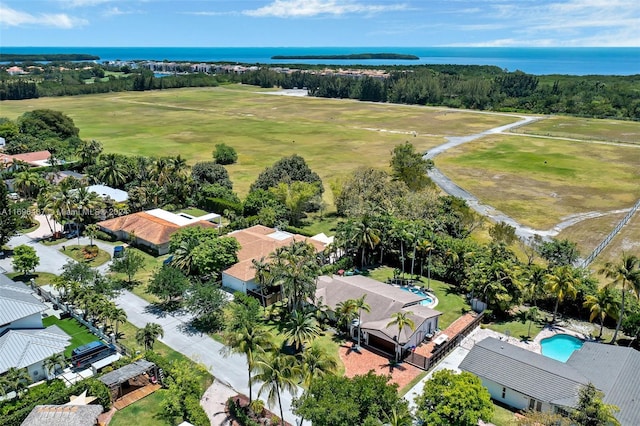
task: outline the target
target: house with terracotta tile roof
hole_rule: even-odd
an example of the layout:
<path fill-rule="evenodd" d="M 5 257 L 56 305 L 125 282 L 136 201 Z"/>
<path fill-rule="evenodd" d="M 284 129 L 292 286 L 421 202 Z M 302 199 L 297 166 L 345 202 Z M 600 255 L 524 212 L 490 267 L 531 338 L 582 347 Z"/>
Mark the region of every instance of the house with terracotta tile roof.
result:
<path fill-rule="evenodd" d="M 260 225 L 256 225 L 249 228 L 233 231 L 227 235 L 236 239 L 241 247 L 238 253 L 239 262 L 222 272 L 222 282 L 223 286 L 233 291 L 239 291 L 246 294 L 248 290 L 253 291 L 259 289 L 255 279 L 255 271 L 253 267 L 252 260 L 268 259 L 270 254 L 274 252 L 277 248 L 287 246 L 296 241 L 304 241 L 312 245 L 318 254 L 327 247 L 327 240 L 320 236 L 308 237 L 298 234 L 294 234 Z"/>
<path fill-rule="evenodd" d="M 33 167 L 37 167 L 50 166 L 49 161 L 51 157 L 51 153 L 47 150 L 39 151 L 12 155 L 0 153 L 0 161 L 5 167 L 5 168 L 10 170 L 14 167 L 14 163 L 17 161 L 25 163 Z"/>
<path fill-rule="evenodd" d="M 135 236 L 136 244 L 144 245 L 161 255 L 169 253 L 169 241 L 172 234 L 184 227 L 194 226 L 207 227 L 219 227 L 220 216 L 213 213 L 197 218 L 184 214 L 176 214 L 160 209 L 154 209 L 148 211 L 135 213 L 99 222 L 97 224 L 100 229 L 115 236 L 120 240 L 127 241 Z"/>

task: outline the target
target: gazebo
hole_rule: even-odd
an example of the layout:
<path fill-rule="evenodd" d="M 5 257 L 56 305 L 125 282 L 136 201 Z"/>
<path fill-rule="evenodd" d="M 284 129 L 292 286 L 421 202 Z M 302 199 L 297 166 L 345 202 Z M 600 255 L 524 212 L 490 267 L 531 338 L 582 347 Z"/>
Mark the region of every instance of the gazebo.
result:
<path fill-rule="evenodd" d="M 121 409 L 161 388 L 158 378 L 158 368 L 154 363 L 141 359 L 118 369 L 108 373 L 98 378 L 111 390 L 111 395 L 115 408 Z"/>

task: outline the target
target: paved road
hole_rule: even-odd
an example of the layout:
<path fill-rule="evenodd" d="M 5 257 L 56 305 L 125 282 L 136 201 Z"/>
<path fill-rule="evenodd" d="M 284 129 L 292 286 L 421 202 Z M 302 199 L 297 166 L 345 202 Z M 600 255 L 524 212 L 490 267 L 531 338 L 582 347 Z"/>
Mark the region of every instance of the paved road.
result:
<path fill-rule="evenodd" d="M 125 291 L 116 299 L 116 303 L 127 312 L 128 321 L 140 328 L 151 322 L 159 324 L 163 327 L 164 337 L 159 340 L 193 360 L 204 364 L 216 379 L 232 388 L 239 393 L 248 394 L 248 380 L 246 359 L 240 355 L 232 355 L 225 357 L 221 354 L 222 344 L 207 336 L 190 329 L 187 324 L 190 319 L 190 315 L 171 314 L 153 309 L 151 305 L 137 296 Z M 282 398 L 285 420 L 295 425 L 297 420 L 290 410 L 292 395 L 283 392 Z M 253 385 L 254 397 L 258 395 L 259 385 Z M 277 406 L 271 411 L 278 412 Z M 263 394 L 262 399 L 267 399 Z"/>

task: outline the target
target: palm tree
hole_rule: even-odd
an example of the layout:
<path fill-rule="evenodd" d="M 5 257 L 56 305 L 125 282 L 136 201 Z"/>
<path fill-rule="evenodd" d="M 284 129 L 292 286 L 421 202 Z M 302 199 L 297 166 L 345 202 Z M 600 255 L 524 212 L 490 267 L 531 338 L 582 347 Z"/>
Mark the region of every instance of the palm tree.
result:
<path fill-rule="evenodd" d="M 269 331 L 261 327 L 254 327 L 245 325 L 237 331 L 233 332 L 228 332 L 224 334 L 224 340 L 225 346 L 221 351 L 226 357 L 232 353 L 243 354 L 246 356 L 248 371 L 249 403 L 252 403 L 252 371 L 254 370 L 257 356 L 263 354 L 272 348 L 273 337 Z"/>
<path fill-rule="evenodd" d="M 357 341 L 356 350 L 360 350 L 361 328 L 361 317 L 362 311 L 369 312 L 371 311 L 371 306 L 365 302 L 366 294 L 359 298 L 354 300 L 355 307 L 358 311 L 358 318 L 357 337 Z"/>
<path fill-rule="evenodd" d="M 21 392 L 27 388 L 27 387 L 32 381 L 31 377 L 28 372 L 26 368 L 20 368 L 12 367 L 3 375 L 6 380 L 6 388 L 9 392 L 14 390 L 19 397 Z"/>
<path fill-rule="evenodd" d="M 97 225 L 95 224 L 89 224 L 85 229 L 86 236 L 87 235 L 90 239 L 90 246 L 92 247 L 94 246 L 93 241 L 96 237 L 99 230 Z"/>
<path fill-rule="evenodd" d="M 15 187 L 19 193 L 23 194 L 26 198 L 31 198 L 39 193 L 40 189 L 45 185 L 45 181 L 38 173 L 30 171 L 24 171 L 16 174 L 14 183 Z"/>
<path fill-rule="evenodd" d="M 431 269 L 431 256 L 432 252 L 435 247 L 434 243 L 428 239 L 423 239 L 418 243 L 417 248 L 421 253 L 426 253 L 428 261 L 427 262 L 427 291 L 431 291 L 430 287 Z"/>
<path fill-rule="evenodd" d="M 522 271 L 521 289 L 525 297 L 536 306 L 537 304 L 537 300 L 540 298 L 541 292 L 544 288 L 546 280 L 546 270 L 542 266 L 535 264 L 531 264 L 526 267 L 526 269 Z"/>
<path fill-rule="evenodd" d="M 187 276 L 191 274 L 193 268 L 194 252 L 195 249 L 200 243 L 197 238 L 191 238 L 182 240 L 172 255 L 171 265 L 181 270 Z"/>
<path fill-rule="evenodd" d="M 304 351 L 300 360 L 300 364 L 302 372 L 304 386 L 308 388 L 311 384 L 313 380 L 328 375 L 337 373 L 338 363 L 335 358 L 319 347 L 315 346 L 311 346 Z"/>
<path fill-rule="evenodd" d="M 380 242 L 380 231 L 374 227 L 371 220 L 368 216 L 364 216 L 360 221 L 355 223 L 354 234 L 352 235 L 355 247 L 361 251 L 361 267 L 365 267 L 365 255 L 368 249 L 373 250 Z"/>
<path fill-rule="evenodd" d="M 401 333 L 405 327 L 409 327 L 410 331 L 415 331 L 415 324 L 413 320 L 408 316 L 414 313 L 411 311 L 400 311 L 392 314 L 392 320 L 387 325 L 387 327 L 396 326 L 398 327 L 398 332 L 396 340 L 396 362 L 398 359 L 398 352 L 397 347 L 399 343 Z"/>
<path fill-rule="evenodd" d="M 84 141 L 78 149 L 76 153 L 80 159 L 83 165 L 90 165 L 95 164 L 96 160 L 101 153 L 103 149 L 102 144 L 98 141 L 92 140 L 90 141 Z"/>
<path fill-rule="evenodd" d="M 122 158 L 115 154 L 104 154 L 100 156 L 100 166 L 97 177 L 99 181 L 107 185 L 117 188 L 122 188 L 127 180 L 126 165 L 122 162 Z"/>
<path fill-rule="evenodd" d="M 386 426 L 410 426 L 413 424 L 413 420 L 407 408 L 404 405 L 399 408 L 399 407 L 394 406 L 389 413 L 384 412 L 385 422 L 381 425 Z"/>
<path fill-rule="evenodd" d="M 606 286 L 612 288 L 620 287 L 622 295 L 616 328 L 611 342 L 615 344 L 625 311 L 625 296 L 627 292 L 635 293 L 636 298 L 640 298 L 640 258 L 634 255 L 630 255 L 623 253 L 620 263 L 607 262 L 603 268 L 598 272 L 613 280 Z"/>
<path fill-rule="evenodd" d="M 603 332 L 604 322 L 607 316 L 618 320 L 618 302 L 616 297 L 611 288 L 607 287 L 604 287 L 599 289 L 595 295 L 587 295 L 582 306 L 590 310 L 590 322 L 593 322 L 597 318 L 599 319 L 600 327 L 598 339 L 601 339 Z"/>
<path fill-rule="evenodd" d="M 66 359 L 62 353 L 56 353 L 47 358 L 43 361 L 43 365 L 48 374 L 49 377 L 55 377 L 55 372 L 57 371 L 57 367 L 63 367 L 66 363 Z"/>
<path fill-rule="evenodd" d="M 273 275 L 275 284 L 281 285 L 283 295 L 287 298 L 287 304 L 289 308 L 289 313 L 302 308 L 302 305 L 308 300 L 312 301 L 315 297 L 316 283 L 316 278 L 320 272 L 320 267 L 318 263 L 314 247 L 303 241 L 295 241 L 288 246 L 278 248 L 271 256 L 271 272 Z"/>
<path fill-rule="evenodd" d="M 258 285 L 261 298 L 262 306 L 266 306 L 265 291 L 271 286 L 273 282 L 273 278 L 270 272 L 269 264 L 266 262 L 264 257 L 262 257 L 258 260 L 252 258 L 252 267 L 255 271 L 255 279 Z"/>
<path fill-rule="evenodd" d="M 556 300 L 553 314 L 552 323 L 556 322 L 557 313 L 560 302 L 564 300 L 566 297 L 575 298 L 577 294 L 577 289 L 576 287 L 579 283 L 579 279 L 576 278 L 574 269 L 569 265 L 563 265 L 555 268 L 552 273 L 546 275 L 546 283 L 545 288 L 548 293 L 555 296 Z"/>
<path fill-rule="evenodd" d="M 287 391 L 294 395 L 297 395 L 297 383 L 301 373 L 295 357 L 278 352 L 274 352 L 262 357 L 256 363 L 255 368 L 257 372 L 255 379 L 263 383 L 259 391 L 259 396 L 264 392 L 268 392 L 267 401 L 271 406 L 277 400 L 279 406 L 280 412 L 281 425 L 284 425 L 283 411 L 281 399 L 281 391 Z"/>
<path fill-rule="evenodd" d="M 532 307 L 527 310 L 526 314 L 526 318 L 529 322 L 528 333 L 528 337 L 531 337 L 531 328 L 532 324 L 534 321 L 538 321 L 539 317 L 539 311 L 537 307 Z"/>
<path fill-rule="evenodd" d="M 348 299 L 340 302 L 336 305 L 336 309 L 337 321 L 340 328 L 347 328 L 350 323 L 355 319 L 358 314 L 358 310 L 355 304 L 355 299 Z"/>
<path fill-rule="evenodd" d="M 160 337 L 164 337 L 164 333 L 163 329 L 159 324 L 155 323 L 147 323 L 144 328 L 140 329 L 136 332 L 136 339 L 137 343 L 144 346 L 145 350 L 152 350 L 156 339 Z"/>
<path fill-rule="evenodd" d="M 293 345 L 296 353 L 300 352 L 305 343 L 310 342 L 321 334 L 321 330 L 316 319 L 311 311 L 303 312 L 296 309 L 290 316 L 288 320 L 284 325 L 285 332 L 284 335 L 288 340 L 289 344 Z"/>

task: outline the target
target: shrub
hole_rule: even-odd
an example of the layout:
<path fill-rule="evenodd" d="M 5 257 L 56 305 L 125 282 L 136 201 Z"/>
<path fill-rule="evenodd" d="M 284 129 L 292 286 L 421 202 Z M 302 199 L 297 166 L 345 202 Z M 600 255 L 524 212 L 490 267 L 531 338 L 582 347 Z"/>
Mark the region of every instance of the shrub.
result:
<path fill-rule="evenodd" d="M 238 157 L 236 152 L 234 148 L 223 143 L 215 145 L 216 149 L 213 153 L 213 156 L 216 162 L 216 163 L 225 165 L 226 164 L 232 164 L 236 162 Z"/>
<path fill-rule="evenodd" d="M 185 399 L 186 416 L 188 421 L 195 426 L 209 426 L 210 422 L 208 417 L 206 413 L 200 404 L 198 399 L 192 396 L 190 396 Z"/>
<path fill-rule="evenodd" d="M 103 231 L 97 231 L 95 237 L 97 239 L 104 241 L 114 242 L 118 239 L 115 235 L 109 234 Z"/>

